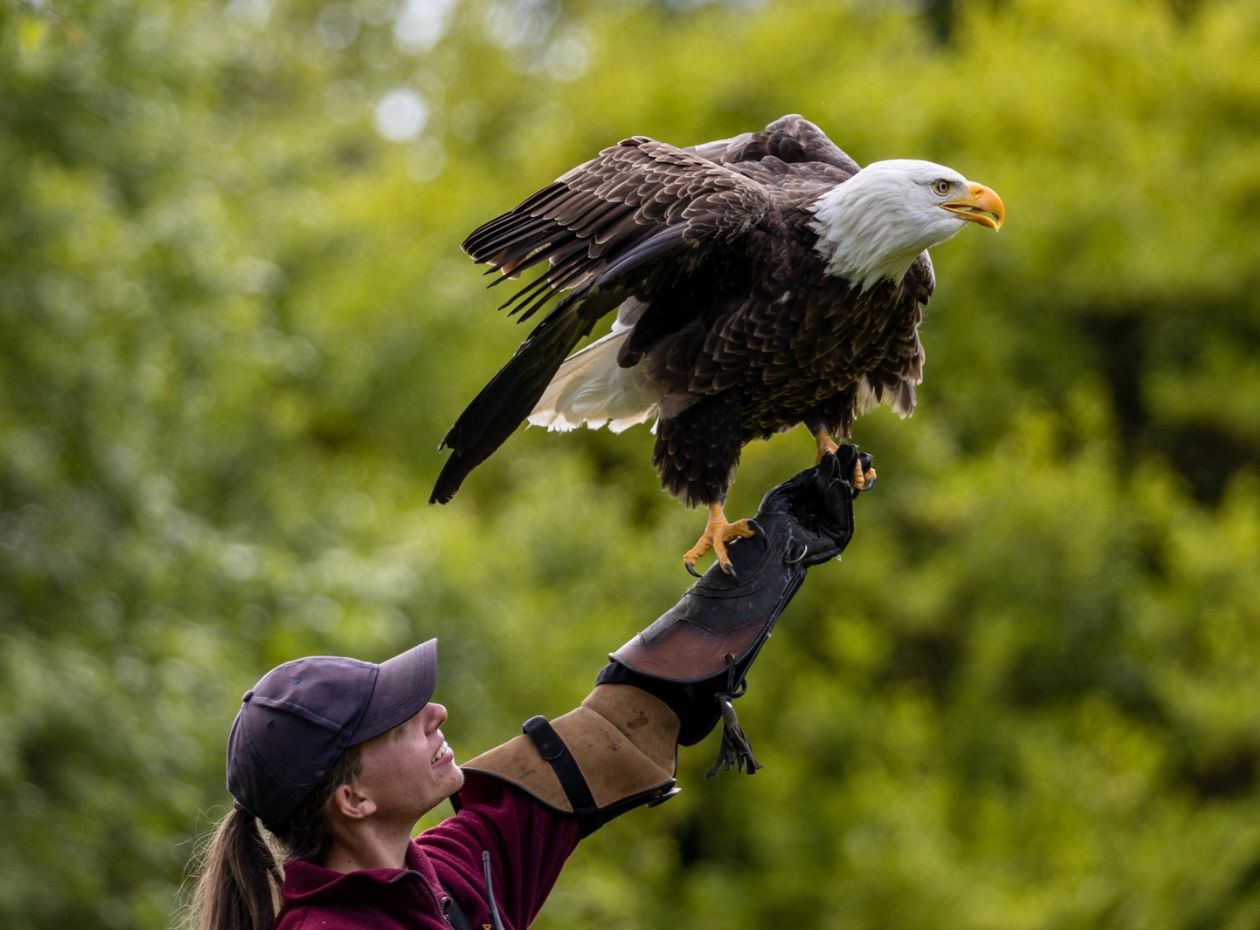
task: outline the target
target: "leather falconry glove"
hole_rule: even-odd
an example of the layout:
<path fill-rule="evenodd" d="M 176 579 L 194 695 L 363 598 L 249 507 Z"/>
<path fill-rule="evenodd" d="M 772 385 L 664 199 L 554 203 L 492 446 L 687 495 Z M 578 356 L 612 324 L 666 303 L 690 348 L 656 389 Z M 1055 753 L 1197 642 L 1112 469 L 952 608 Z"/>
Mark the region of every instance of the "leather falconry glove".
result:
<path fill-rule="evenodd" d="M 715 565 L 686 593 L 680 603 L 612 654 L 613 664 L 602 673 L 600 680 L 633 684 L 664 699 L 681 719 L 680 745 L 690 745 L 704 738 L 720 718 L 725 723 L 721 751 L 708 777 L 733 766 L 750 774 L 760 768 L 738 723 L 731 701 L 746 691 L 746 674 L 780 615 L 803 582 L 807 568 L 839 556 L 853 536 L 853 501 L 859 492 L 849 480 L 859 459 L 865 472 L 870 469 L 871 457 L 847 443 L 814 467 L 773 488 L 765 496 L 753 521 L 757 534 L 730 548 L 734 573 L 728 575 Z"/>
<path fill-rule="evenodd" d="M 715 564 L 689 589 L 678 604 L 612 654 L 593 691 L 576 710 L 550 721 L 538 716 L 524 724 L 524 734 L 471 760 L 463 769 L 511 782 L 555 809 L 580 816 L 586 834 L 629 808 L 660 803 L 679 791 L 674 780 L 677 746 L 699 743 L 721 719 L 724 724 L 722 747 L 709 776 L 729 767 L 752 774 L 760 767 L 739 725 L 731 702 L 746 691 L 746 673 L 811 566 L 836 558 L 853 536 L 854 465 L 870 470 L 870 456 L 847 443 L 816 465 L 767 492 L 754 519 L 755 536 L 734 542 L 729 550 L 735 572 L 727 575 Z"/>

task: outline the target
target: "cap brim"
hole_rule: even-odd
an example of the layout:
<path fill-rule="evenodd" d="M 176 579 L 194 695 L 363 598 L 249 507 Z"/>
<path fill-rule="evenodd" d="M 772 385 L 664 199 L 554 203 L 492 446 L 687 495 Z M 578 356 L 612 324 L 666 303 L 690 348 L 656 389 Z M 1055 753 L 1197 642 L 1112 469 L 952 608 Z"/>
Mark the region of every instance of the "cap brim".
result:
<path fill-rule="evenodd" d="M 431 639 L 380 664 L 380 668 L 371 698 L 348 744 L 356 745 L 388 731 L 412 718 L 431 700 L 436 686 L 437 674 L 437 639 Z"/>

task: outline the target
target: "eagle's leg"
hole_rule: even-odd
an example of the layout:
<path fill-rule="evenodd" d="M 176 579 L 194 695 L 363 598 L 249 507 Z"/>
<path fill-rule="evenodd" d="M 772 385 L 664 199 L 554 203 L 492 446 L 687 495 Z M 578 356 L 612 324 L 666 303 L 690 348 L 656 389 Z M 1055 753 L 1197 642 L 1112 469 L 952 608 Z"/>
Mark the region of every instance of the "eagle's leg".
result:
<path fill-rule="evenodd" d="M 726 518 L 723 506 L 720 502 L 709 503 L 710 515 L 704 532 L 693 547 L 683 555 L 684 565 L 691 574 L 696 575 L 695 562 L 712 547 L 723 572 L 729 574 L 733 573 L 733 568 L 726 550 L 726 543 L 734 539 L 752 537 L 755 533 L 745 518 L 731 523 Z"/>
<path fill-rule="evenodd" d="M 814 431 L 817 447 L 816 465 L 820 464 L 825 454 L 834 454 L 839 447 L 826 428 L 819 428 Z M 861 490 L 876 479 L 877 473 L 873 467 L 864 471 L 860 459 L 855 461 L 852 483 L 856 489 Z"/>
<path fill-rule="evenodd" d="M 839 447 L 826 429 L 822 428 L 814 433 L 817 445 L 817 452 L 815 465 L 821 464 L 823 459 L 826 454 L 833 454 L 837 452 Z"/>

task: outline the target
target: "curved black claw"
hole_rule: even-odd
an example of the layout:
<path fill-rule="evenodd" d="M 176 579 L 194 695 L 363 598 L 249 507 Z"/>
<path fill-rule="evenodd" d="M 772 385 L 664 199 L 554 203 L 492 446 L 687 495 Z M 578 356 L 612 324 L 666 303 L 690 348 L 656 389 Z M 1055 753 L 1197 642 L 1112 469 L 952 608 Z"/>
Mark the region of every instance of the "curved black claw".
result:
<path fill-rule="evenodd" d="M 728 562 L 719 562 L 722 572 L 730 577 L 738 584 L 739 578 L 736 570 L 731 562 L 727 561 Z"/>
<path fill-rule="evenodd" d="M 697 572 L 693 564 L 684 560 L 684 566 L 690 575 L 696 578 L 700 578 L 701 576 L 699 572 Z"/>

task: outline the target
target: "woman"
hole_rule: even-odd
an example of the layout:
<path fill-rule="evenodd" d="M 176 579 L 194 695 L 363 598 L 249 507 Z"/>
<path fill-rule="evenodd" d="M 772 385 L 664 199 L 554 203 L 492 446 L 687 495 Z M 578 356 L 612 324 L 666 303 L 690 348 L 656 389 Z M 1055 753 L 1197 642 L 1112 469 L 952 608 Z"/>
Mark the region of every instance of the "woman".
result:
<path fill-rule="evenodd" d="M 848 480 L 859 453 L 849 445 L 768 493 L 754 521 L 756 536 L 731 547 L 735 575 L 712 568 L 674 608 L 615 652 L 581 707 L 550 722 L 538 716 L 525 723 L 523 734 L 458 768 L 443 735 L 447 709 L 432 700 L 437 677 L 436 640 L 429 640 L 379 665 L 347 658 L 307 657 L 278 666 L 246 693 L 228 740 L 228 786 L 235 805 L 219 825 L 205 855 L 194 910 L 202 930 L 260 930 L 483 927 L 522 930 L 532 922 L 578 840 L 626 810 L 663 801 L 675 793 L 676 747 L 700 741 L 721 717 L 726 724 L 718 767 L 758 768 L 729 703 L 743 691 L 745 674 L 809 567 L 837 556 L 851 539 L 853 490 Z M 449 797 L 457 815 L 411 839 L 417 820 Z M 261 828 L 271 834 L 285 855 L 278 863 Z"/>

